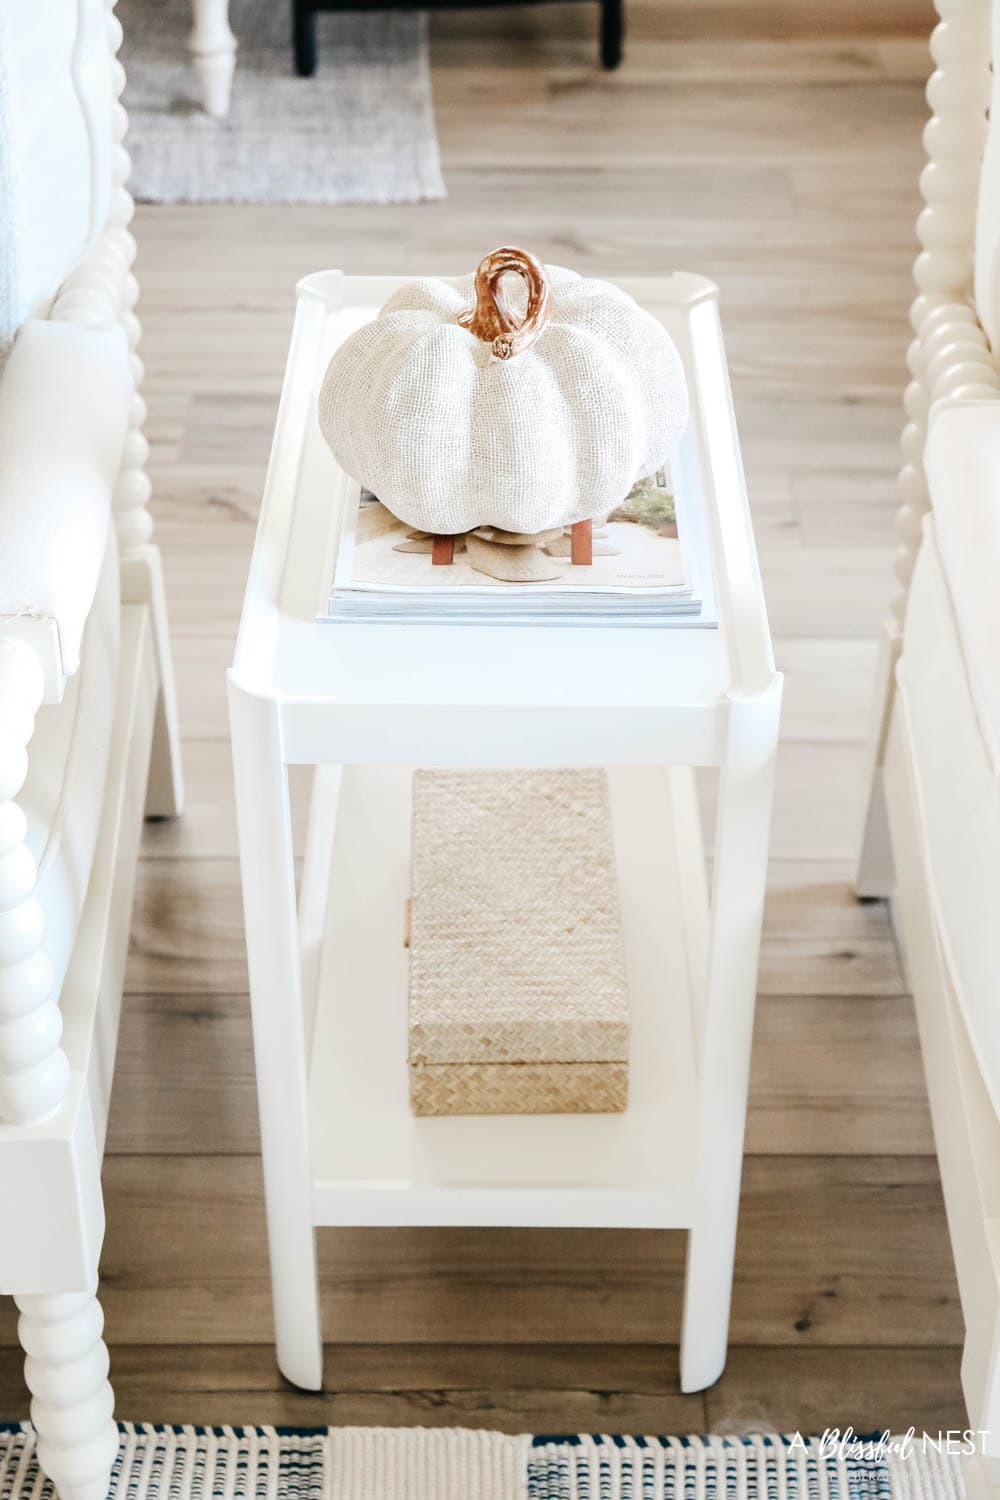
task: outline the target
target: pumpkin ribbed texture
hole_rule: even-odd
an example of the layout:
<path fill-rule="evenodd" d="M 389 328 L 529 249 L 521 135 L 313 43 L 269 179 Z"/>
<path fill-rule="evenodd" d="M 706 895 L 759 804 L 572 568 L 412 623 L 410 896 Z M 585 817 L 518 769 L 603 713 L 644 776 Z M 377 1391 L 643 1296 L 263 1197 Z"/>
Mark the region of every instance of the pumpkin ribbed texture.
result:
<path fill-rule="evenodd" d="M 688 400 L 681 358 L 665 329 L 619 288 L 549 265 L 553 307 L 547 322 L 529 349 L 508 359 L 496 359 L 489 345 L 456 321 L 474 303 L 473 276 L 455 285 L 425 278 L 396 292 L 373 321 L 351 335 L 332 357 L 320 394 L 319 417 L 323 434 L 342 468 L 373 491 L 393 513 L 408 524 L 433 533 L 458 533 L 485 524 L 528 534 L 604 514 L 623 499 L 636 479 L 655 472 L 671 455 L 687 422 Z M 526 296 L 520 282 L 504 291 L 512 311 L 523 317 Z"/>

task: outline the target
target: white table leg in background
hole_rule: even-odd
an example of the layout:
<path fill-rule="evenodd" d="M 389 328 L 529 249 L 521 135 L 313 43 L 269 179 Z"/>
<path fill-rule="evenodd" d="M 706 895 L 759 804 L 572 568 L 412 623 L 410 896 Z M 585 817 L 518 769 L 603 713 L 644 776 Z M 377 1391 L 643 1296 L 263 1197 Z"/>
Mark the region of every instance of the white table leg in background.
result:
<path fill-rule="evenodd" d="M 761 694 L 731 696 L 726 750 L 721 769 L 712 884 L 711 919 L 705 1001 L 698 1041 L 698 1157 L 696 1173 L 697 1204 L 688 1244 L 681 1347 L 681 1387 L 687 1393 L 713 1385 L 725 1368 L 762 916 L 766 882 L 774 766 L 782 690 L 782 677 L 776 676 Z"/>
<path fill-rule="evenodd" d="M 887 815 L 883 765 L 887 732 L 894 700 L 895 674 L 900 655 L 902 631 L 898 621 L 891 619 L 885 622 L 879 640 L 876 673 L 867 757 L 867 775 L 868 795 L 855 877 L 855 889 L 860 898 L 885 898 L 893 895 L 896 887 L 894 861 Z"/>
<path fill-rule="evenodd" d="M 237 43 L 228 20 L 228 0 L 192 0 L 193 26 L 188 41 L 200 87 L 203 107 L 210 116 L 223 119 L 229 111 L 236 58 Z"/>
<path fill-rule="evenodd" d="M 308 1131 L 308 1074 L 287 769 L 283 761 L 279 709 L 275 699 L 249 691 L 231 671 L 228 682 L 235 792 L 249 975 L 278 1366 L 288 1380 L 305 1389 L 318 1390 L 322 1383 L 322 1337 L 313 1222 Z"/>

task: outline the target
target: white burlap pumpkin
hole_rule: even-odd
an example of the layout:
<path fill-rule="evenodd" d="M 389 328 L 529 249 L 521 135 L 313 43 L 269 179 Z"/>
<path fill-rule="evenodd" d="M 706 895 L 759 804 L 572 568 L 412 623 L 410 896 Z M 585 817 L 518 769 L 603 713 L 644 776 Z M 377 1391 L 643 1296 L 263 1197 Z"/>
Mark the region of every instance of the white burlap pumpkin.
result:
<path fill-rule="evenodd" d="M 322 388 L 318 410 L 323 434 L 342 468 L 371 489 L 399 519 L 432 533 L 460 533 L 484 524 L 528 534 L 601 515 L 622 500 L 636 479 L 653 472 L 671 455 L 686 425 L 688 404 L 682 363 L 671 338 L 654 318 L 613 285 L 540 263 L 525 252 L 506 247 L 485 258 L 476 273 L 455 286 L 438 280 L 418 280 L 397 291 L 374 320 L 351 335 L 332 357 Z M 522 278 L 508 299 L 502 279 L 510 271 Z"/>

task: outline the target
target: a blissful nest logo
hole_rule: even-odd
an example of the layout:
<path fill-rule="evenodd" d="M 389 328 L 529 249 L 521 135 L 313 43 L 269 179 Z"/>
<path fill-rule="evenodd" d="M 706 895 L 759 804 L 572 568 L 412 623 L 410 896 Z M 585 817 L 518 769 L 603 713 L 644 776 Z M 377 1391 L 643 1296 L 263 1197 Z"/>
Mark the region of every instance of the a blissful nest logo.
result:
<path fill-rule="evenodd" d="M 874 1463 L 887 1461 L 890 1457 L 903 1460 L 917 1453 L 932 1453 L 955 1457 L 970 1457 L 985 1452 L 988 1431 L 981 1429 L 949 1430 L 930 1433 L 910 1427 L 904 1434 L 885 1432 L 860 1435 L 851 1427 L 826 1429 L 819 1440 L 821 1457 Z M 796 1431 L 789 1446 L 815 1452 L 815 1440 Z"/>

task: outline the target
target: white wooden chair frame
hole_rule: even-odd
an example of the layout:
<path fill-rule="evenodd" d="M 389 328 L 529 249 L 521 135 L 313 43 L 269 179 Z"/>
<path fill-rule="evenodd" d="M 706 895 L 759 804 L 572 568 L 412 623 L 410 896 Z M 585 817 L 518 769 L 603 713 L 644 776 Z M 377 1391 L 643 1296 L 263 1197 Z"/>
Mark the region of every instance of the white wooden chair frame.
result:
<path fill-rule="evenodd" d="M 120 102 L 115 107 L 114 185 L 108 223 L 90 254 L 62 285 L 50 314 L 53 319 L 122 326 L 129 342 L 135 390 L 112 507 L 121 565 L 122 618 L 120 659 L 105 800 L 86 901 L 66 979 L 57 993 L 45 947 L 44 912 L 34 893 L 38 872 L 17 798 L 28 771 L 29 744 L 40 704 L 60 700 L 64 684 L 55 630 L 48 621 L 0 619 L 0 1177 L 16 1206 L 2 1258 L 3 1292 L 15 1295 L 40 1463 L 65 1500 L 105 1500 L 118 1441 L 96 1283 L 104 1225 L 100 1171 L 142 816 L 178 813 L 182 797 L 177 723 L 161 569 L 147 504 L 150 495 L 139 355 L 138 285 L 130 269 L 137 249 L 129 227 L 134 205 L 125 185 L 130 163 L 122 142 L 129 122 Z M 109 4 L 106 23 L 112 52 L 121 44 L 121 27 Z M 112 63 L 116 96 L 125 83 L 118 60 Z"/>
<path fill-rule="evenodd" d="M 916 225 L 921 246 L 913 271 L 918 293 L 910 310 L 914 336 L 907 356 L 912 378 L 905 394 L 906 423 L 901 438 L 899 545 L 894 569 L 900 585 L 880 639 L 874 720 L 869 749 L 870 790 L 856 884 L 860 896 L 895 896 L 915 1002 L 966 1331 L 961 1373 L 971 1426 L 987 1434 L 970 1476 L 980 1490 L 1000 1484 L 1000 1123 L 991 1107 L 943 956 L 928 880 L 928 853 L 914 778 L 907 723 L 896 696 L 896 668 L 905 647 L 908 592 L 930 503 L 923 461 L 929 412 L 938 403 L 1000 398 L 1000 373 L 973 304 L 974 250 L 981 160 L 987 136 L 992 79 L 989 0 L 935 0 L 940 19 L 930 40 L 934 68 L 926 92 L 932 115 L 923 134 L 928 159 L 920 181 L 924 204 Z"/>

